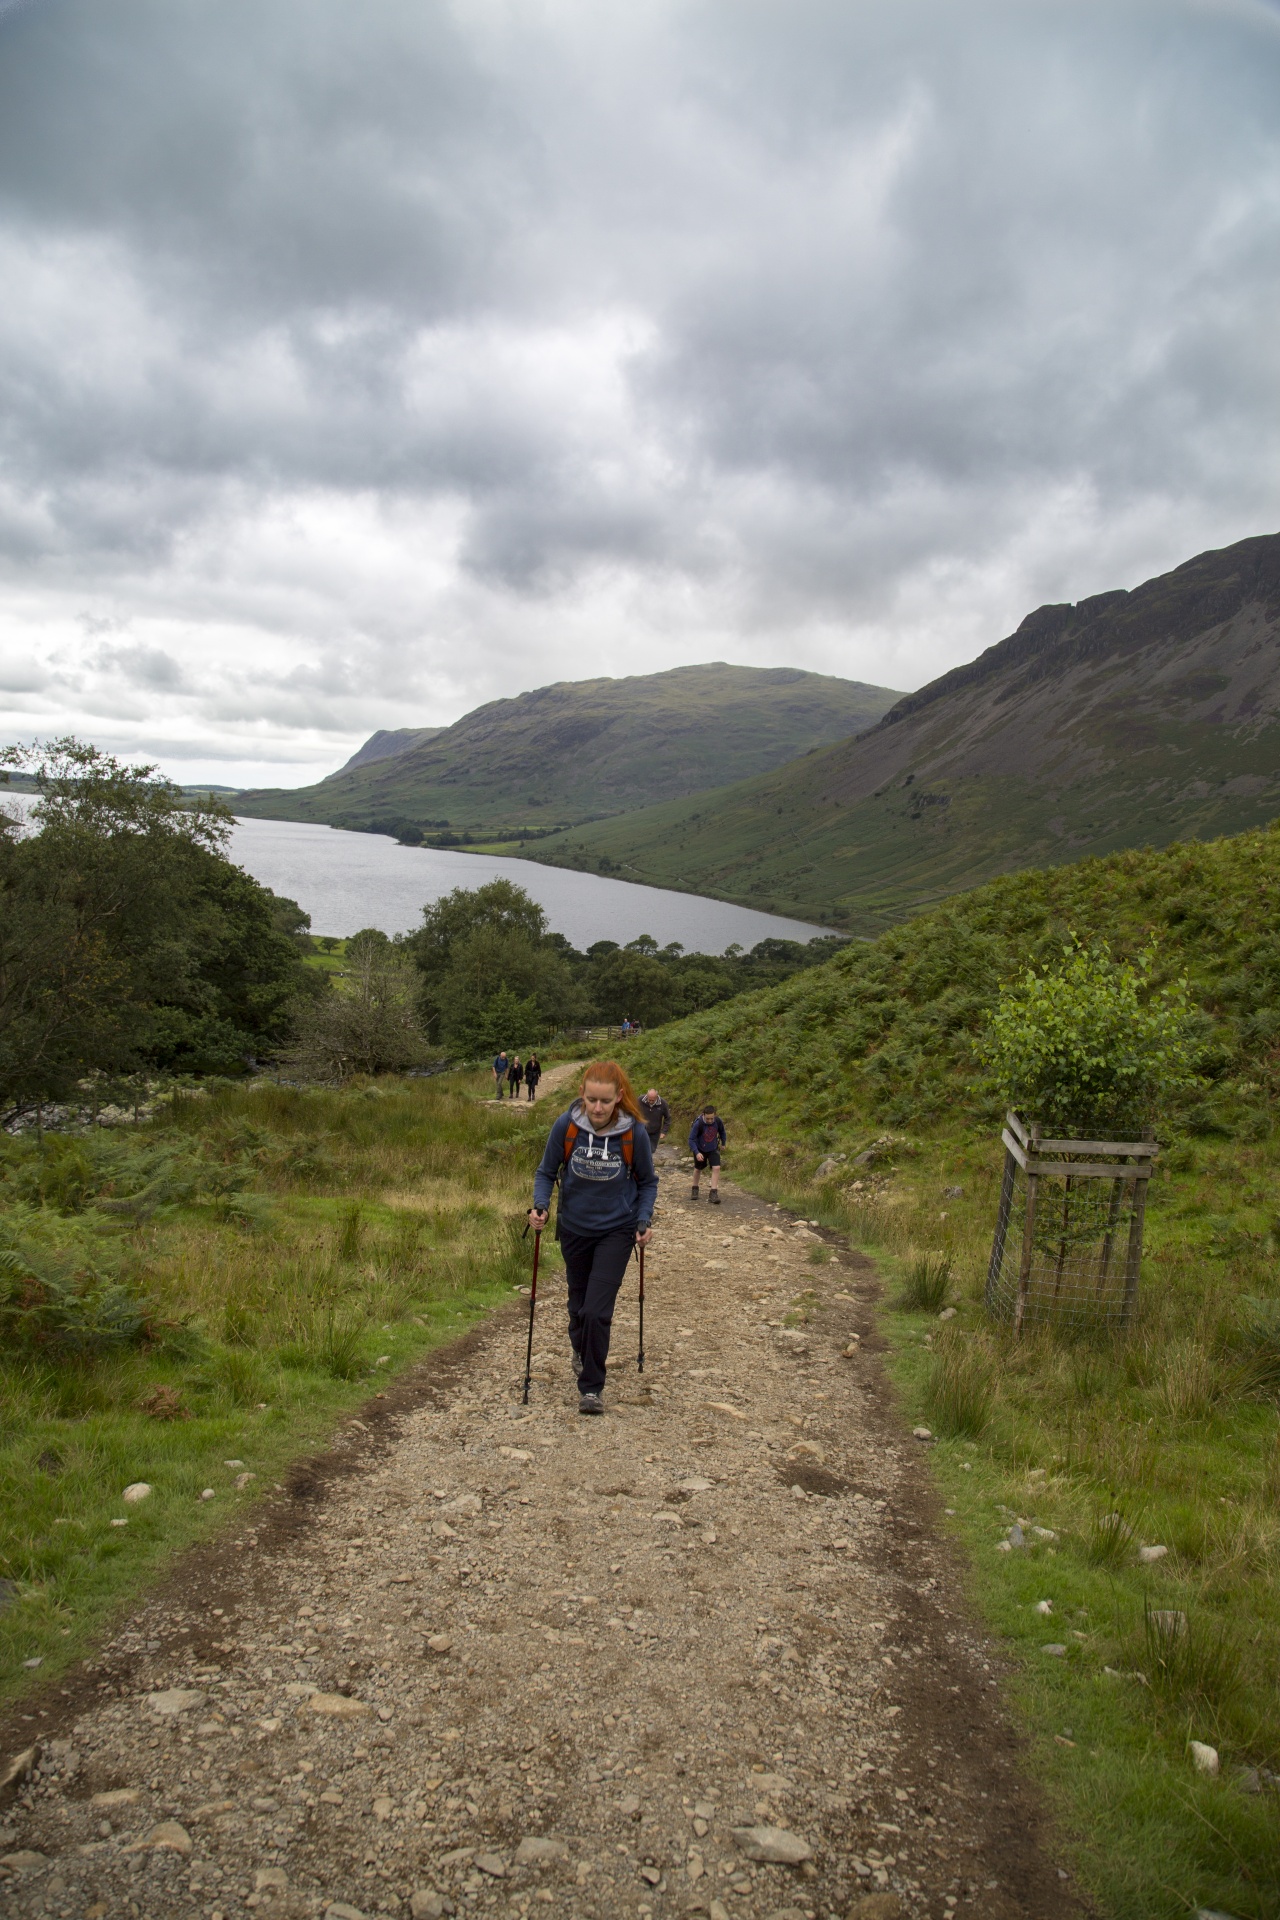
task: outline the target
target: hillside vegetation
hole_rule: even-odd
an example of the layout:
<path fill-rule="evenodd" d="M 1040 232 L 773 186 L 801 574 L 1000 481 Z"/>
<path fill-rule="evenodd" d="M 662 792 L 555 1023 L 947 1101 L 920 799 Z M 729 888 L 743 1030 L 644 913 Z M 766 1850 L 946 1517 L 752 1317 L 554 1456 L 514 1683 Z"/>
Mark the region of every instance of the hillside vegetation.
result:
<path fill-rule="evenodd" d="M 342 1091 L 222 1082 L 160 1098 L 140 1125 L 0 1138 L 0 1590 L 0 1700 L 37 1683 L 23 1663 L 40 1663 L 40 1683 L 89 1650 L 116 1606 L 183 1547 L 250 1505 L 300 1452 L 325 1442 L 338 1416 L 431 1347 L 452 1339 L 510 1294 L 527 1269 L 516 1222 L 538 1147 L 521 1114 L 483 1109 L 466 1080 L 367 1081 Z M 139 1480 L 155 1489 L 143 1506 L 125 1508 L 120 1491 Z"/>
<path fill-rule="evenodd" d="M 1202 1013 L 1199 1062 L 1205 1083 L 1189 1100 L 1181 1123 L 1192 1132 L 1247 1139 L 1269 1137 L 1280 1080 L 1280 829 L 1280 825 L 1221 840 L 1134 851 L 1001 878 L 867 942 L 851 942 L 826 964 L 777 987 L 685 1021 L 647 1043 L 645 1055 L 684 1098 L 699 1097 L 705 1083 L 748 1115 L 779 1120 L 818 1146 L 868 1122 L 916 1127 L 962 1111 L 987 1123 L 997 1117 L 972 1052 L 972 1039 L 995 1000 L 998 984 L 1026 964 L 1054 958 L 1073 930 L 1133 958 L 1154 938 L 1158 941 L 1157 980 L 1185 974 Z"/>
<path fill-rule="evenodd" d="M 647 675 L 565 682 L 483 706 L 447 728 L 375 735 L 342 770 L 311 788 L 241 793 L 236 812 L 385 832 L 438 845 L 519 840 L 571 823 L 612 815 L 752 776 L 874 724 L 898 696 L 889 690 L 791 668 L 759 669 L 714 663 Z"/>
<path fill-rule="evenodd" d="M 1229 834 L 1262 824 L 1280 812 L 1280 535 L 1250 539 L 1198 558 L 1135 589 L 1036 610 L 1010 638 L 899 702 L 867 733 L 748 781 L 567 832 L 539 843 L 536 858 L 708 893 L 869 933 L 995 874 L 1128 847 Z"/>
<path fill-rule="evenodd" d="M 975 1596 L 1012 1658 L 1011 1694 L 1097 1910 L 1117 1920 L 1171 1919 L 1199 1907 L 1262 1920 L 1280 1910 L 1280 1227 L 1275 1109 L 1280 1077 L 1280 828 L 998 879 L 780 986 L 647 1035 L 629 1054 L 631 1069 L 687 1112 L 709 1092 L 728 1121 L 730 1175 L 873 1250 L 890 1294 L 880 1324 L 907 1421 L 933 1430 L 932 1466 L 952 1524 L 967 1549 Z M 972 1047 L 999 990 L 1031 961 L 1054 962 L 1072 931 L 1132 958 L 1157 940 L 1156 978 L 1189 980 L 1200 1080 L 1167 1116 L 1147 1210 L 1137 1321 L 1128 1332 L 1013 1331 L 987 1319 L 981 1300 L 1000 1183 L 999 1109 Z M 1196 1772 L 1191 1740 L 1217 1751 L 1217 1775 Z M 798 1298 L 791 1319 L 802 1324 L 811 1302 Z"/>

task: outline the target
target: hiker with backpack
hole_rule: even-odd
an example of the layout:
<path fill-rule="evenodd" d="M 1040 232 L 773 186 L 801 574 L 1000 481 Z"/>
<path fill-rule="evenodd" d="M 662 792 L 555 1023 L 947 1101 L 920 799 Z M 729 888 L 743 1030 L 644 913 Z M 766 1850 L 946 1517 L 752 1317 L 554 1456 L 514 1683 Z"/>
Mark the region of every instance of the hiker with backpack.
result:
<path fill-rule="evenodd" d="M 597 1061 L 585 1069 L 578 1099 L 554 1123 L 535 1176 L 530 1224 L 538 1233 L 545 1227 L 556 1181 L 562 1187 L 556 1228 L 568 1280 L 568 1326 L 579 1393 L 579 1414 L 601 1415 L 614 1305 L 634 1247 L 649 1244 L 658 1180 L 643 1117 L 626 1074 L 615 1061 Z"/>
<path fill-rule="evenodd" d="M 496 1088 L 496 1098 L 500 1101 L 503 1097 L 503 1088 L 509 1065 L 508 1056 L 504 1047 L 493 1060 L 492 1065 Z"/>
<path fill-rule="evenodd" d="M 695 1162 L 691 1194 L 692 1201 L 698 1201 L 700 1176 L 704 1165 L 711 1169 L 709 1204 L 721 1205 L 718 1189 L 721 1161 L 721 1150 L 726 1140 L 726 1132 L 723 1120 L 718 1117 L 714 1104 L 706 1102 L 695 1117 L 689 1132 L 688 1144 Z"/>
<path fill-rule="evenodd" d="M 542 1075 L 542 1069 L 541 1064 L 536 1053 L 531 1053 L 526 1061 L 524 1071 L 524 1078 L 528 1101 L 533 1102 L 536 1098 L 537 1087 Z"/>

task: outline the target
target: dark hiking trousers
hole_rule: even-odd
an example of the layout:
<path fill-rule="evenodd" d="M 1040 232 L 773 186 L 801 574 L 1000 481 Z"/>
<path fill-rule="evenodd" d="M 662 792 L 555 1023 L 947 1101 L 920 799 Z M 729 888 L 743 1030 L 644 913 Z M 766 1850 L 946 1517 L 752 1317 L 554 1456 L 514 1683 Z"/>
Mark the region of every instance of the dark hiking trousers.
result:
<path fill-rule="evenodd" d="M 635 1242 L 634 1230 L 615 1232 L 601 1237 L 582 1236 L 561 1230 L 560 1241 L 568 1283 L 569 1330 L 571 1343 L 581 1360 L 580 1393 L 599 1393 L 604 1388 L 614 1306 Z"/>

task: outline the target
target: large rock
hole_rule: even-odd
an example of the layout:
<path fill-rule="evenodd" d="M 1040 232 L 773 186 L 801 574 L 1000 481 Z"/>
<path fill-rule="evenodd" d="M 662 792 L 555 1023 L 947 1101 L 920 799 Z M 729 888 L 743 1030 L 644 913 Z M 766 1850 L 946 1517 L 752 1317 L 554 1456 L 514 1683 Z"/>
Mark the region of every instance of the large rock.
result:
<path fill-rule="evenodd" d="M 145 1845 L 153 1849 L 170 1850 L 185 1856 L 193 1851 L 193 1843 L 189 1834 L 181 1824 L 174 1820 L 167 1820 L 156 1825 L 147 1836 Z"/>
<path fill-rule="evenodd" d="M 315 1692 L 307 1699 L 303 1710 L 324 1716 L 338 1718 L 357 1718 L 370 1712 L 369 1704 L 344 1695 Z"/>
<path fill-rule="evenodd" d="M 195 1689 L 171 1688 L 146 1695 L 146 1703 L 153 1712 L 163 1717 L 173 1717 L 203 1706 L 208 1698 L 207 1692 Z"/>
<path fill-rule="evenodd" d="M 769 1825 L 733 1828 L 733 1838 L 749 1860 L 770 1864 L 799 1865 L 813 1858 L 813 1849 L 801 1836 L 788 1829 Z"/>
<path fill-rule="evenodd" d="M 141 1798 L 141 1790 L 134 1788 L 121 1788 L 95 1793 L 90 1797 L 90 1807 L 103 1812 L 130 1806 L 138 1803 Z"/>
<path fill-rule="evenodd" d="M 898 1896 L 890 1891 L 865 1895 L 856 1900 L 848 1911 L 847 1920 L 902 1920 L 904 1909 Z"/>
<path fill-rule="evenodd" d="M 515 1865 L 541 1867 L 566 1864 L 569 1859 L 569 1850 L 564 1843 L 556 1839 L 538 1836 L 528 1836 L 521 1841 L 515 1855 Z"/>
<path fill-rule="evenodd" d="M 13 1756 L 0 1773 L 0 1804 L 17 1793 L 18 1789 L 33 1773 L 40 1756 L 39 1744 L 34 1744 Z"/>

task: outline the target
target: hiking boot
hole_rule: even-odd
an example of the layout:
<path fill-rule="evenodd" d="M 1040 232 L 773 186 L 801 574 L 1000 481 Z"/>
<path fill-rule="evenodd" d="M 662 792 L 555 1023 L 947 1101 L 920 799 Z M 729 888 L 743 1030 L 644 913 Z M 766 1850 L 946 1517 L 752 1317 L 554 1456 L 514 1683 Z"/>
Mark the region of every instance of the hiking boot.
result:
<path fill-rule="evenodd" d="M 580 1379 L 583 1370 L 584 1362 L 582 1356 L 576 1348 L 572 1349 L 572 1360 L 571 1362 L 575 1380 Z"/>
<path fill-rule="evenodd" d="M 713 1205 L 717 1205 L 721 1204 L 720 1197 L 718 1190 L 712 1189 L 709 1195 L 709 1204 Z"/>
<path fill-rule="evenodd" d="M 580 1415 L 598 1416 L 603 1414 L 605 1410 L 600 1394 L 595 1392 L 584 1392 L 580 1394 L 578 1410 Z"/>
<path fill-rule="evenodd" d="M 697 1185 L 694 1185 L 691 1190 L 690 1200 L 697 1201 L 699 1198 L 699 1189 Z"/>

